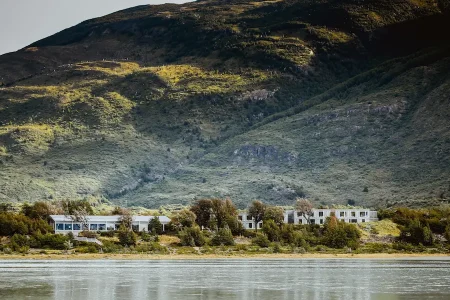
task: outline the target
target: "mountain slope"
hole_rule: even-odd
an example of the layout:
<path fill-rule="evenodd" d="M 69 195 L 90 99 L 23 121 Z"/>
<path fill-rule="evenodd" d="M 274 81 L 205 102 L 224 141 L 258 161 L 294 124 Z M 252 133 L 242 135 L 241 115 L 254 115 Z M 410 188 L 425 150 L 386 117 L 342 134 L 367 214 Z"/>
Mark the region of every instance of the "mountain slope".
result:
<path fill-rule="evenodd" d="M 408 201 L 419 203 L 448 197 L 449 159 L 449 39 L 439 31 L 448 26 L 448 1 L 355 1 L 243 1 L 202 1 L 181 5 L 143 6 L 84 22 L 14 53 L 0 56 L 0 172 L 0 199 L 8 201 L 32 201 L 41 199 L 94 197 L 152 207 L 172 203 L 188 203 L 196 197 L 229 196 L 242 206 L 254 198 L 289 205 L 296 196 L 306 196 L 322 204 L 343 203 L 352 200 L 359 204 L 376 206 Z"/>

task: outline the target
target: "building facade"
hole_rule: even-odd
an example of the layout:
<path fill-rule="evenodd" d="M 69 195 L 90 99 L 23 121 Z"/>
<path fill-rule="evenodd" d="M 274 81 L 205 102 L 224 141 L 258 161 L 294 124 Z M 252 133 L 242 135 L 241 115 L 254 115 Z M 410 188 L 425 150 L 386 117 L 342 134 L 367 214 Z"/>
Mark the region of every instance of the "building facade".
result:
<path fill-rule="evenodd" d="M 255 222 L 253 217 L 249 216 L 247 212 L 240 212 L 238 216 L 239 222 L 240 220 L 245 229 L 255 229 Z M 256 226 L 257 229 L 261 229 L 262 227 L 263 222 L 261 220 Z"/>
<path fill-rule="evenodd" d="M 350 223 L 361 223 L 378 221 L 377 211 L 372 211 L 369 209 L 313 209 L 312 214 L 309 220 L 310 224 L 324 224 L 327 217 L 330 217 L 333 212 L 338 220 Z M 307 218 L 294 210 L 285 210 L 284 215 L 284 223 L 289 224 L 308 224 Z M 255 220 L 244 211 L 239 213 L 238 218 L 242 223 L 245 229 L 255 229 Z M 258 229 L 262 228 L 263 223 L 261 220 L 257 225 Z"/>
<path fill-rule="evenodd" d="M 67 234 L 71 232 L 76 236 L 82 231 L 92 231 L 97 232 L 118 230 L 120 225 L 121 216 L 87 216 L 85 226 L 80 222 L 76 222 L 70 216 L 58 215 L 51 215 L 52 222 L 51 223 L 56 234 Z M 137 232 L 148 231 L 149 221 L 155 217 L 153 216 L 132 216 L 132 229 Z M 163 227 L 163 231 L 165 231 L 165 227 L 171 220 L 165 216 L 157 216 Z"/>
<path fill-rule="evenodd" d="M 313 209 L 312 214 L 309 220 L 311 224 L 324 224 L 327 217 L 331 217 L 332 212 L 338 220 L 347 222 L 348 223 L 362 223 L 367 222 L 378 221 L 377 211 L 372 211 L 368 209 Z M 308 224 L 307 218 L 298 212 L 294 210 L 287 210 L 284 214 L 284 222 L 290 224 Z"/>

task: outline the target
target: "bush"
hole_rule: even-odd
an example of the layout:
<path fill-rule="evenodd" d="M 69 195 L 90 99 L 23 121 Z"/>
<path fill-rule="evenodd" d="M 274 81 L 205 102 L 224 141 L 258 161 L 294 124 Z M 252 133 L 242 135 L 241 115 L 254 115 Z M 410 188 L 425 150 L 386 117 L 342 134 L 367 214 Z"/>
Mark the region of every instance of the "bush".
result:
<path fill-rule="evenodd" d="M 11 247 L 14 251 L 18 251 L 20 249 L 24 247 L 28 247 L 29 249 L 30 244 L 30 240 L 27 236 L 19 234 L 14 234 L 10 242 Z"/>
<path fill-rule="evenodd" d="M 359 243 L 360 234 L 358 230 L 355 225 L 346 223 L 342 221 L 338 221 L 335 217 L 329 217 L 325 223 L 324 228 L 323 244 L 329 247 L 334 248 L 343 248 L 345 247 L 356 248 Z"/>
<path fill-rule="evenodd" d="M 104 253 L 117 253 L 124 249 L 122 245 L 115 243 L 111 241 L 102 241 L 103 244 L 102 249 Z"/>
<path fill-rule="evenodd" d="M 447 240 L 447 242 L 449 242 L 450 244 L 450 226 L 449 224 L 446 228 L 445 233 L 444 235 Z"/>
<path fill-rule="evenodd" d="M 112 230 L 107 230 L 109 231 L 104 231 L 100 232 L 100 236 L 105 237 L 114 237 L 116 232 Z"/>
<path fill-rule="evenodd" d="M 206 243 L 205 238 L 199 226 L 196 226 L 192 227 L 187 227 L 182 230 L 177 234 L 180 239 L 182 246 L 192 246 L 190 247 L 198 246 L 202 246 Z"/>
<path fill-rule="evenodd" d="M 262 231 L 266 234 L 270 242 L 280 241 L 281 236 L 281 232 L 280 229 L 276 223 L 271 219 L 267 219 L 263 224 Z"/>
<path fill-rule="evenodd" d="M 79 235 L 80 237 L 93 238 L 97 238 L 98 236 L 98 234 L 96 232 L 90 231 L 85 230 L 85 231 L 80 232 Z"/>
<path fill-rule="evenodd" d="M 210 243 L 213 246 L 221 246 L 219 245 L 231 246 L 235 244 L 233 236 L 231 230 L 227 228 L 222 228 L 218 230 L 218 231 L 213 237 Z"/>
<path fill-rule="evenodd" d="M 257 235 L 257 233 L 253 230 L 244 230 L 242 235 L 247 238 L 255 238 Z"/>
<path fill-rule="evenodd" d="M 90 244 L 90 245 L 79 247 L 78 247 L 74 250 L 79 253 L 97 253 L 99 252 L 99 248 L 94 244 Z"/>
<path fill-rule="evenodd" d="M 252 239 L 252 244 L 257 245 L 260 247 L 265 248 L 269 247 L 270 243 L 270 242 L 268 238 L 265 234 L 258 233 L 255 238 Z"/>
<path fill-rule="evenodd" d="M 141 244 L 135 247 L 135 251 L 139 252 L 154 253 L 164 254 L 169 252 L 167 248 L 168 247 L 163 246 L 156 242 L 152 242 L 148 244 Z"/>
<path fill-rule="evenodd" d="M 32 246 L 34 248 L 40 248 L 51 249 L 64 250 L 65 248 L 65 243 L 70 239 L 66 236 L 61 234 L 49 234 L 41 235 L 43 234 L 38 234 L 33 237 Z"/>
<path fill-rule="evenodd" d="M 154 234 L 155 235 L 159 235 L 163 233 L 163 228 L 162 224 L 159 219 L 159 217 L 155 216 L 150 221 L 148 227 L 148 231 Z"/>
<path fill-rule="evenodd" d="M 415 220 L 410 221 L 407 226 L 401 226 L 400 228 L 401 232 L 400 236 L 400 240 L 404 242 L 411 243 L 417 245 L 421 244 L 426 245 L 433 245 L 433 238 L 431 230 L 429 226 L 427 225 L 424 226 L 418 219 L 413 219 Z"/>
<path fill-rule="evenodd" d="M 119 230 L 118 233 L 119 243 L 124 246 L 132 246 L 136 245 L 137 241 L 137 238 L 136 233 L 133 232 L 133 231 L 126 228 L 122 225 Z"/>
<path fill-rule="evenodd" d="M 37 232 L 48 233 L 52 231 L 52 227 L 44 220 L 39 220 L 31 219 L 23 215 L 13 213 L 9 212 L 0 213 L 0 236 L 12 236 L 15 234 L 27 235 L 28 234 L 33 234 Z"/>

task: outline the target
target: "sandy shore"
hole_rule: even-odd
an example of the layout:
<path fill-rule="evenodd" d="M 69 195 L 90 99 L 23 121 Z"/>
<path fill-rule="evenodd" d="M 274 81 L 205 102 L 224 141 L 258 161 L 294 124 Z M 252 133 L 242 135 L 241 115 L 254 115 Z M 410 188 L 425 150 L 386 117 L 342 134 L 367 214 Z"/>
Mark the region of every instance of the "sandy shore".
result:
<path fill-rule="evenodd" d="M 218 255 L 212 254 L 197 255 L 193 254 L 183 255 L 185 254 L 169 255 L 145 254 L 34 254 L 20 255 L 16 254 L 8 255 L 0 255 L 0 260 L 200 260 L 223 259 L 385 259 L 430 258 L 437 258 L 450 259 L 450 254 L 410 254 L 396 253 L 390 254 L 386 253 L 366 254 L 331 254 L 309 253 L 307 254 L 257 254 L 253 255 L 249 254 Z"/>

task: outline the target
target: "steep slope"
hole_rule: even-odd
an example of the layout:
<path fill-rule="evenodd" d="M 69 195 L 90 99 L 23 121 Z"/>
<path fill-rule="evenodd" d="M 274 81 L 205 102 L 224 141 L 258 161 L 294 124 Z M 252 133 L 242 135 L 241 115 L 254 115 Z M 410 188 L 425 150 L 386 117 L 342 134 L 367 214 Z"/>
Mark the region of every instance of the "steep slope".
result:
<path fill-rule="evenodd" d="M 448 1 L 421 0 L 383 1 L 298 1 L 200 1 L 183 5 L 141 6 L 85 22 L 0 58 L 0 197 L 7 201 L 30 201 L 52 198 L 104 197 L 114 202 L 156 207 L 168 203 L 187 203 L 197 196 L 230 196 L 243 206 L 254 198 L 285 204 L 291 203 L 294 197 L 304 195 L 323 203 L 343 203 L 353 199 L 359 204 L 384 205 L 388 202 L 420 201 L 447 197 L 449 165 L 448 132 L 448 38 L 439 31 L 448 26 Z"/>

